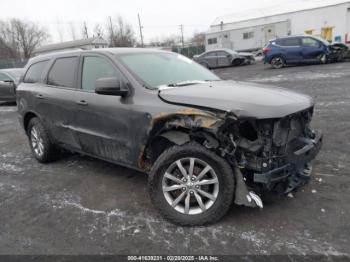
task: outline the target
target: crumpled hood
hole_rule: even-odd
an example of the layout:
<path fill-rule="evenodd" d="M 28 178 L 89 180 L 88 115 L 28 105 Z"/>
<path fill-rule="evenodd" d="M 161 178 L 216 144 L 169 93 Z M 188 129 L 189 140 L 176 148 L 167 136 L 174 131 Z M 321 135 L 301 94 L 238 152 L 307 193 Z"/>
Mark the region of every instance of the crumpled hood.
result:
<path fill-rule="evenodd" d="M 255 56 L 251 53 L 247 52 L 238 52 L 238 55 L 243 56 Z"/>
<path fill-rule="evenodd" d="M 206 83 L 187 86 L 159 89 L 159 96 L 166 102 L 182 105 L 200 107 L 212 109 L 217 109 L 223 111 L 230 111 L 239 117 L 251 117 L 259 119 L 276 118 L 280 118 L 296 112 L 298 112 L 313 106 L 313 102 L 311 97 L 280 88 L 244 82 L 228 81 L 215 81 Z"/>

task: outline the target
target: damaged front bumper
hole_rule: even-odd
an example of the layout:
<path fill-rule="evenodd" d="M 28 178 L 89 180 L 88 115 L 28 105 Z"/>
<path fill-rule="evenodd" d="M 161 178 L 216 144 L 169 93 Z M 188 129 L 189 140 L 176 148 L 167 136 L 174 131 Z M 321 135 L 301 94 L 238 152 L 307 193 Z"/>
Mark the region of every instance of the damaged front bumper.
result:
<path fill-rule="evenodd" d="M 299 138 L 298 141 L 299 145 L 302 144 L 302 147 L 294 151 L 288 153 L 286 160 L 287 163 L 277 168 L 261 173 L 254 173 L 253 181 L 256 183 L 260 183 L 264 185 L 267 189 L 272 189 L 276 184 L 281 182 L 285 182 L 284 192 L 288 193 L 307 183 L 310 178 L 311 168 L 310 162 L 314 159 L 319 152 L 322 146 L 323 135 L 319 132 L 315 134 L 314 138 Z"/>

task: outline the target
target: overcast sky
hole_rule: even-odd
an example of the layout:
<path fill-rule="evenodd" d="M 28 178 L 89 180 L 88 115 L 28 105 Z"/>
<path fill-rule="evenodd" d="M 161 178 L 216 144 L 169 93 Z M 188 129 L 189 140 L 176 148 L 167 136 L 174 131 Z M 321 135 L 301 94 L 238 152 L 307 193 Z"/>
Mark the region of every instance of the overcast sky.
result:
<path fill-rule="evenodd" d="M 71 32 L 71 28 L 75 28 L 76 34 L 80 33 L 83 21 L 86 21 L 89 31 L 92 33 L 93 28 L 96 23 L 105 24 L 108 16 L 115 17 L 120 15 L 133 25 L 135 35 L 139 38 L 139 34 L 137 14 L 140 13 L 143 26 L 143 33 L 146 42 L 157 37 L 162 38 L 169 35 L 180 35 L 180 24 L 184 24 L 184 33 L 186 37 L 191 36 L 195 32 L 204 31 L 208 30 L 210 25 L 217 16 L 238 12 L 246 10 L 271 6 L 290 2 L 290 0 L 199 0 L 195 1 L 187 0 L 122 0 L 23 0 L 0 0 L 1 4 L 1 8 L 0 19 L 13 18 L 11 17 L 23 18 L 34 21 L 47 28 L 52 36 L 49 42 L 58 42 L 61 40 L 71 40 L 72 36 Z"/>

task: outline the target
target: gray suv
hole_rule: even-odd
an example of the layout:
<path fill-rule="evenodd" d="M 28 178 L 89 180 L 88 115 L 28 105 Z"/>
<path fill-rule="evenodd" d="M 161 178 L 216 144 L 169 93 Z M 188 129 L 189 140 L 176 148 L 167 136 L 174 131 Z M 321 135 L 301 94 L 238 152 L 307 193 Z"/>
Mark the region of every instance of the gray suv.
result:
<path fill-rule="evenodd" d="M 319 152 L 322 142 L 322 134 L 311 129 L 310 125 L 314 104 L 308 96 L 281 89 L 234 81 L 224 81 L 194 61 L 175 53 L 143 49 L 122 48 L 85 51 L 75 51 L 39 56 L 31 59 L 26 67 L 22 81 L 17 90 L 17 103 L 20 121 L 28 137 L 33 154 L 39 162 L 46 163 L 55 159 L 63 149 L 84 154 L 148 173 L 150 197 L 155 205 L 168 220 L 181 225 L 201 225 L 215 222 L 224 215 L 232 203 L 253 207 L 264 207 L 260 196 L 267 191 L 288 193 L 307 183 L 310 177 L 312 161 Z"/>

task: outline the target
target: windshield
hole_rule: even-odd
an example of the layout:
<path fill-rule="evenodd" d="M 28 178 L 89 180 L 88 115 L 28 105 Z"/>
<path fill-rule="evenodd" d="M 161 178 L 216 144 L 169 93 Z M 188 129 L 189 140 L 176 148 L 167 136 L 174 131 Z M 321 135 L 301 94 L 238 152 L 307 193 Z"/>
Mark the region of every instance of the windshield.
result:
<path fill-rule="evenodd" d="M 135 75 L 150 87 L 156 89 L 163 86 L 176 86 L 194 84 L 206 81 L 215 81 L 220 80 L 215 74 L 193 61 L 181 55 L 173 53 L 167 53 L 155 52 L 153 53 L 144 53 L 124 54 L 119 56 L 123 64 L 127 66 L 132 72 Z"/>

